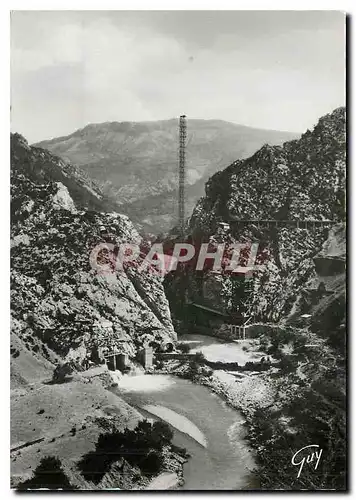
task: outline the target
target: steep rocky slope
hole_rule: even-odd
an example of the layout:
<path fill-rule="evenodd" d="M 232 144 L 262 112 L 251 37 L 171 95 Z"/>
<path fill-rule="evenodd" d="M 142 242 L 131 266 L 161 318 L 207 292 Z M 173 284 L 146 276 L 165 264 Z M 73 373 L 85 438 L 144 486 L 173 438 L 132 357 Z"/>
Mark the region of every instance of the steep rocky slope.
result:
<path fill-rule="evenodd" d="M 286 316 L 292 309 L 302 287 L 312 275 L 314 267 L 313 258 L 328 235 L 328 230 L 321 227 L 314 230 L 294 227 L 259 228 L 253 222 L 242 226 L 235 222 L 241 219 L 311 220 L 331 220 L 335 223 L 345 220 L 345 167 L 346 155 L 345 132 L 345 108 L 339 108 L 320 119 L 313 131 L 308 131 L 297 141 L 288 142 L 281 146 L 264 146 L 248 159 L 236 161 L 223 171 L 214 175 L 206 184 L 206 195 L 198 203 L 189 222 L 189 240 L 198 245 L 204 241 L 212 244 L 244 242 L 247 246 L 256 241 L 259 245 L 256 264 L 260 265 L 253 281 L 252 306 L 251 313 L 258 320 L 277 321 Z M 192 300 L 198 289 L 207 290 L 206 299 L 215 301 L 215 305 L 234 313 L 238 305 L 234 299 L 239 286 L 238 279 L 223 273 L 217 277 L 207 270 L 199 279 L 193 269 L 189 268 L 182 271 L 168 288 L 168 292 L 185 294 Z M 211 284 L 205 287 L 200 284 L 202 280 Z"/>
<path fill-rule="evenodd" d="M 289 318 L 280 336 L 276 331 L 270 337 L 266 336 L 259 339 L 260 345 L 269 346 L 267 352 L 280 361 L 280 372 L 272 377 L 269 372 L 260 377 L 274 396 L 266 409 L 260 401 L 254 401 L 253 408 L 258 411 L 250 412 L 249 420 L 252 431 L 252 438 L 258 447 L 261 479 L 263 488 L 322 490 L 327 489 L 345 490 L 347 486 L 347 428 L 346 424 L 347 396 L 346 325 L 346 284 L 345 267 L 346 237 L 344 224 L 339 224 L 332 229 L 320 252 L 313 257 L 312 279 L 302 287 L 301 310 Z M 319 467 L 304 466 L 298 479 L 297 475 L 299 468 L 286 461 L 286 448 L 295 451 L 315 442 L 323 451 Z M 325 288 L 312 286 L 315 280 L 325 284 Z M 241 402 L 241 394 L 235 394 Z M 304 318 L 299 317 L 303 311 Z"/>
<path fill-rule="evenodd" d="M 85 371 L 87 358 L 99 347 L 110 350 L 116 348 L 133 359 L 139 349 L 154 340 L 159 343 L 176 338 L 161 278 L 154 274 L 139 272 L 134 268 L 115 272 L 112 266 L 106 274 L 93 269 L 89 259 L 92 249 L 101 242 L 116 244 L 121 242 L 140 243 L 141 238 L 127 217 L 114 212 L 106 213 L 82 208 L 85 207 L 103 210 L 106 206 L 93 186 L 75 169 L 42 149 L 29 147 L 24 138 L 16 134 L 11 141 L 11 423 L 11 471 L 13 487 L 31 477 L 40 460 L 47 456 L 59 457 L 72 485 L 80 489 L 131 488 L 145 488 L 150 479 L 124 460 L 114 464 L 98 485 L 84 479 L 77 467 L 77 463 L 84 454 L 92 451 L 99 435 L 109 429 L 124 430 L 135 426 L 142 416 L 120 398 L 108 390 L 114 381 L 103 364 Z M 70 361 L 75 370 L 74 375 L 63 383 L 52 383 L 53 368 L 64 360 Z M 99 265 L 110 262 L 104 251 L 95 261 Z"/>
<path fill-rule="evenodd" d="M 21 157 L 31 157 L 33 151 L 22 140 L 15 140 L 12 145 L 12 155 L 15 160 L 12 164 L 11 240 L 12 248 L 11 293 L 12 325 L 18 336 L 41 340 L 43 344 L 64 357 L 71 348 L 78 348 L 86 342 L 96 341 L 103 343 L 124 346 L 128 354 L 134 355 L 138 347 L 153 339 L 176 338 L 171 322 L 169 309 L 160 278 L 150 273 L 139 273 L 134 269 L 117 273 L 99 273 L 91 267 L 89 260 L 90 252 L 98 243 L 108 241 L 116 245 L 121 242 L 140 243 L 141 238 L 127 217 L 114 212 L 107 214 L 77 209 L 66 187 L 60 182 L 38 183 L 37 163 L 19 167 Z M 34 168 L 34 176 L 29 168 Z M 47 163 L 47 168 L 54 166 Z"/>
<path fill-rule="evenodd" d="M 142 224 L 145 230 L 157 232 L 169 230 L 176 222 L 176 209 L 178 124 L 177 119 L 153 122 L 113 122 L 89 125 L 68 136 L 41 142 L 39 145 L 78 165 L 85 170 L 87 174 L 99 184 L 105 194 L 116 202 L 123 205 L 123 211 L 133 220 Z M 237 158 L 246 158 L 265 143 L 280 144 L 297 136 L 292 133 L 255 129 L 217 120 L 189 120 L 188 125 L 187 166 L 187 208 L 190 213 L 198 198 L 203 195 L 205 182 L 208 177 Z"/>
<path fill-rule="evenodd" d="M 258 487 L 264 490 L 332 490 L 345 491 L 347 487 L 347 372 L 346 345 L 346 278 L 345 274 L 346 246 L 345 224 L 339 223 L 332 228 L 320 251 L 312 257 L 310 267 L 310 278 L 299 287 L 300 294 L 291 314 L 276 325 L 261 325 L 260 335 L 256 338 L 237 343 L 227 349 L 231 352 L 240 349 L 237 371 L 231 372 L 217 368 L 212 372 L 200 361 L 203 366 L 176 363 L 168 367 L 169 372 L 182 376 L 188 376 L 211 388 L 244 414 L 248 428 L 248 439 L 256 450 Z M 210 367 L 214 367 L 208 360 L 219 350 L 202 350 L 206 357 L 205 363 Z M 320 461 L 310 463 L 311 453 L 322 450 Z M 301 449 L 295 461 L 299 466 L 292 464 L 292 457 Z M 254 366 L 247 367 L 250 360 L 255 362 Z M 308 458 L 301 469 L 301 460 Z M 312 444 L 317 445 L 309 449 L 303 448 Z"/>
<path fill-rule="evenodd" d="M 68 190 L 75 203 L 80 207 L 98 211 L 110 211 L 117 210 L 117 204 L 113 201 L 103 194 L 97 183 L 88 176 L 85 171 L 58 157 L 52 154 L 47 150 L 28 145 L 26 139 L 19 134 L 11 134 L 11 161 L 12 169 L 30 178 L 33 182 L 41 184 L 48 182 L 61 182 Z"/>
<path fill-rule="evenodd" d="M 300 140 L 287 143 L 282 147 L 264 147 L 249 159 L 236 162 L 210 179 L 206 187 L 206 196 L 197 204 L 189 225 L 189 240 L 197 246 L 202 242 L 211 242 L 211 249 L 219 243 L 259 243 L 256 263 L 261 267 L 256 271 L 246 298 L 251 318 L 266 323 L 255 341 L 255 349 L 272 358 L 272 365 L 261 370 L 238 378 L 224 371 L 215 371 L 211 377 L 201 376 L 201 382 L 211 387 L 244 413 L 249 429 L 249 439 L 257 451 L 259 484 L 263 490 L 343 490 L 347 489 L 346 362 L 346 283 L 345 178 L 346 174 L 345 109 L 339 108 L 320 119 L 314 130 L 303 134 Z M 192 267 L 181 267 L 179 274 L 166 278 L 167 293 L 174 308 L 174 296 L 181 293 L 182 301 L 173 311 L 183 332 L 187 326 L 186 302 L 200 300 L 211 307 L 233 313 L 244 307 L 240 296 L 247 283 L 227 273 L 213 274 L 208 266 L 204 273 L 196 273 Z M 260 228 L 255 224 L 237 225 L 235 219 L 318 220 L 332 220 L 331 228 L 304 229 L 295 227 Z M 320 465 L 305 463 L 299 477 L 299 467 L 292 464 L 292 457 L 299 450 L 313 443 L 323 450 Z M 189 329 L 200 327 L 199 316 L 192 315 L 188 324 Z M 201 321 L 205 328 L 218 334 L 218 325 Z M 300 453 L 295 462 L 307 456 Z M 242 258 L 240 264 L 245 265 L 247 261 Z"/>
<path fill-rule="evenodd" d="M 245 160 L 237 160 L 224 170 L 211 177 L 206 187 L 206 195 L 197 206 L 192 217 L 192 224 L 207 225 L 217 219 L 229 222 L 230 218 L 245 219 L 342 219 L 345 214 L 345 159 L 346 155 L 345 140 L 345 108 L 339 108 L 321 118 L 313 130 L 303 134 L 300 139 L 287 142 L 282 146 L 265 145 L 251 157 Z"/>

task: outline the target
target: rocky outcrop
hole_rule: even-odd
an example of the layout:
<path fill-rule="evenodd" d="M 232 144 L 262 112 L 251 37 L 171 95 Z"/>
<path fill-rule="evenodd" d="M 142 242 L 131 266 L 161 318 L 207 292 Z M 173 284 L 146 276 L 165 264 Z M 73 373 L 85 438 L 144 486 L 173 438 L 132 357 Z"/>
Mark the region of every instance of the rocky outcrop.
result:
<path fill-rule="evenodd" d="M 223 171 L 212 176 L 206 185 L 206 195 L 198 203 L 189 222 L 189 240 L 198 245 L 202 242 L 210 242 L 212 246 L 221 243 L 232 244 L 240 241 L 248 246 L 253 242 L 258 242 L 259 248 L 255 264 L 260 265 L 253 281 L 253 292 L 249 299 L 252 304 L 252 312 L 257 320 L 277 321 L 289 314 L 305 283 L 314 275 L 315 257 L 328 235 L 328 230 L 321 228 L 310 230 L 295 227 L 259 228 L 251 222 L 243 226 L 237 224 L 237 220 L 331 220 L 336 224 L 345 219 L 345 159 L 346 155 L 345 132 L 345 108 L 340 108 L 321 118 L 312 131 L 308 131 L 298 140 L 290 141 L 281 146 L 264 146 L 247 160 L 237 160 Z M 217 305 L 224 303 L 228 312 L 234 312 L 238 306 L 236 299 L 239 287 L 238 278 L 223 274 L 215 279 L 214 291 Z M 214 278 L 208 269 L 202 279 L 192 270 L 173 282 L 173 287 L 179 285 L 184 288 L 189 300 L 191 293 L 199 286 L 204 289 L 200 281 L 206 282 Z"/>
<path fill-rule="evenodd" d="M 112 200 L 105 196 L 98 185 L 80 168 L 39 147 L 29 146 L 25 138 L 15 132 L 11 137 L 11 161 L 12 169 L 29 177 L 34 183 L 41 184 L 51 182 L 56 182 L 67 188 L 70 196 L 78 207 L 92 210 L 109 212 L 117 209 L 118 205 Z M 57 195 L 61 197 L 61 189 Z"/>
<path fill-rule="evenodd" d="M 310 321 L 310 327 L 315 333 L 328 340 L 329 344 L 343 356 L 346 355 L 346 246 L 346 231 L 344 225 L 341 224 L 334 227 L 331 231 L 320 252 L 314 257 L 315 271 L 314 275 L 304 288 L 300 303 L 302 310 L 311 316 Z"/>
<path fill-rule="evenodd" d="M 191 220 L 191 225 L 208 230 L 214 230 L 217 222 L 221 220 L 228 222 L 232 219 L 322 219 L 342 220 L 345 215 L 345 161 L 346 157 L 345 136 L 345 108 L 339 108 L 321 118 L 313 131 L 306 131 L 299 140 L 287 142 L 282 146 L 265 145 L 251 157 L 245 160 L 237 160 L 224 170 L 211 177 L 206 186 L 206 196 L 198 203 Z"/>
<path fill-rule="evenodd" d="M 324 242 L 321 251 L 313 258 L 317 274 L 322 277 L 325 276 L 332 276 L 345 273 L 346 255 L 346 240 L 345 227 L 343 224 L 335 225 L 330 232 L 328 239 Z"/>
<path fill-rule="evenodd" d="M 80 353 L 83 345 L 90 349 L 94 344 L 111 349 L 117 347 L 131 356 L 152 340 L 161 341 L 174 340 L 176 336 L 171 321 L 170 313 L 160 277 L 133 269 L 101 273 L 91 267 L 89 256 L 96 244 L 107 242 L 117 245 L 123 242 L 140 243 L 141 238 L 128 218 L 115 212 L 107 213 L 83 210 L 81 204 L 73 201 L 70 185 L 73 179 L 64 168 L 63 173 L 68 182 L 46 182 L 47 171 L 58 170 L 64 165 L 51 155 L 36 148 L 30 148 L 22 137 L 16 136 L 12 141 L 11 206 L 12 210 L 11 233 L 11 300 L 12 324 L 20 338 L 33 338 L 41 341 L 38 348 L 44 357 L 48 357 L 48 348 L 63 358 L 73 349 Z M 44 154 L 45 164 L 37 165 Z"/>

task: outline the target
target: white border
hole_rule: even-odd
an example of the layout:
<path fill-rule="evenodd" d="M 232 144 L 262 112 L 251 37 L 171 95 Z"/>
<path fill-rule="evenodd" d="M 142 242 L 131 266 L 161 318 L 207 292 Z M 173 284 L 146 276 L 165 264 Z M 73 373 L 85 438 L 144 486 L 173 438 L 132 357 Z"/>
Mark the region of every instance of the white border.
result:
<path fill-rule="evenodd" d="M 121 0 L 103 0 L 99 1 L 93 0 L 51 0 L 50 2 L 45 0 L 13 0 L 4 3 L 8 9 L 17 10 L 125 10 L 339 10 L 351 12 L 352 8 L 352 0 L 289 0 L 288 2 L 281 0 L 206 0 L 204 2 L 197 0 L 170 0 L 169 2 L 160 0 Z"/>
<path fill-rule="evenodd" d="M 204 2 L 196 0 L 167 1 L 157 0 L 103 0 L 99 1 L 61 0 L 18 0 L 8 1 L 1 2 L 0 11 L 0 34 L 1 40 L 0 47 L 2 59 L 1 92 L 1 108 L 0 112 L 1 126 L 0 198 L 1 230 L 1 259 L 2 267 L 0 304 L 1 308 L 2 330 L 0 335 L 2 359 L 0 365 L 0 373 L 2 402 L 1 423 L 0 429 L 2 434 L 1 447 L 0 478 L 0 492 L 7 497 L 15 493 L 9 489 L 10 476 L 9 443 L 10 428 L 9 423 L 9 359 L 9 239 L 9 133 L 10 113 L 9 40 L 10 42 L 9 14 L 10 10 L 340 10 L 352 15 L 354 11 L 354 3 L 350 0 L 301 0 L 297 1 L 245 0 L 205 0 Z M 351 240 L 351 234 L 356 234 L 356 215 L 350 202 L 350 253 L 349 257 L 350 263 L 354 253 L 354 247 Z M 349 163 L 349 193 L 356 193 L 356 174 L 351 177 L 350 173 L 354 166 Z M 352 75 L 349 75 L 350 80 L 354 72 L 354 52 L 353 41 L 350 36 L 349 56 L 351 54 Z M 351 402 L 355 402 L 355 391 L 350 377 L 349 384 Z M 356 297 L 350 293 L 350 311 L 356 310 Z M 353 442 L 350 450 L 350 467 L 354 462 L 354 447 Z M 349 431 L 351 431 L 351 420 L 352 409 L 350 404 Z M 352 470 L 348 470 L 350 486 L 351 486 Z M 349 334 L 351 340 L 353 332 L 350 323 Z M 130 493 L 119 492 L 120 496 L 126 496 Z M 349 365 L 351 369 L 353 359 L 349 359 Z M 67 494 L 67 498 L 72 498 L 75 494 Z M 349 121 L 353 110 L 349 109 Z M 266 495 L 271 497 L 275 494 L 271 492 Z M 352 283 L 354 276 L 354 269 L 352 269 Z M 212 497 L 218 496 L 220 492 L 216 492 Z M 258 495 L 250 493 L 250 498 Z M 315 494 L 305 492 L 307 496 Z M 192 492 L 184 495 L 193 496 Z M 350 435 L 349 442 L 351 447 Z"/>

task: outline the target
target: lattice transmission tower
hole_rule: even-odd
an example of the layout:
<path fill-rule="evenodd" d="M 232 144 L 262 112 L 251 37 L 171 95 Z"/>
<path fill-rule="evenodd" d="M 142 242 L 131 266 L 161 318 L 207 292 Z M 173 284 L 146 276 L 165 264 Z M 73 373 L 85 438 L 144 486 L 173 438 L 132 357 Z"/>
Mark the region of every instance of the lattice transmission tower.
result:
<path fill-rule="evenodd" d="M 179 181 L 178 204 L 178 220 L 180 232 L 182 237 L 184 235 L 185 217 L 185 180 L 186 172 L 185 174 L 186 151 L 186 144 L 187 130 L 186 115 L 181 115 L 179 119 Z"/>

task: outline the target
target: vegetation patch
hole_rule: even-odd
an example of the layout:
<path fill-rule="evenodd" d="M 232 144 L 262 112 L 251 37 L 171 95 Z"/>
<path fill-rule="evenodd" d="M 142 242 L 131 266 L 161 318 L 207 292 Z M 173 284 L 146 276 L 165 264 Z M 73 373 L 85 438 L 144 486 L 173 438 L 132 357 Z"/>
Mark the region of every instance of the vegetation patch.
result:
<path fill-rule="evenodd" d="M 171 445 L 171 441 L 173 437 L 173 433 L 169 425 L 162 421 L 158 421 L 151 423 L 145 420 L 140 422 L 134 430 L 125 429 L 123 432 L 116 431 L 100 435 L 96 444 L 95 450 L 84 455 L 78 464 L 78 467 L 85 479 L 98 484 L 106 473 L 109 471 L 112 464 L 121 460 L 126 460 L 130 465 L 138 467 L 145 476 L 152 476 L 160 472 L 163 462 L 163 452 L 164 448 Z"/>
<path fill-rule="evenodd" d="M 34 472 L 33 476 L 29 479 L 21 483 L 17 487 L 18 490 L 39 489 L 62 490 L 72 490 L 77 489 L 75 486 L 71 485 L 68 478 L 64 472 L 62 466 L 61 461 L 57 458 L 53 456 L 47 456 L 42 459 Z"/>

